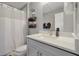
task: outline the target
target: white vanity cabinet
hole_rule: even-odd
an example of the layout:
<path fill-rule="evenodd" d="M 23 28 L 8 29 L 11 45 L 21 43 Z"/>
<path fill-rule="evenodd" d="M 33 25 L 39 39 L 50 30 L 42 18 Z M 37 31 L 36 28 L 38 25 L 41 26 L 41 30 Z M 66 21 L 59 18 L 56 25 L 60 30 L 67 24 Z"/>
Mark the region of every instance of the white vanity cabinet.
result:
<path fill-rule="evenodd" d="M 28 56 L 50 56 L 53 55 L 53 56 L 56 56 L 50 52 L 47 51 L 47 50 L 44 50 L 45 49 L 37 45 L 35 45 L 36 43 L 34 43 L 36 41 L 30 40 L 29 38 L 28 41 L 27 45 L 28 45 L 28 48 L 27 49 L 28 52 L 27 53 Z M 34 43 L 34 44 L 33 43 Z"/>
<path fill-rule="evenodd" d="M 28 55 L 31 56 L 49 56 L 52 55 L 48 52 L 44 50 L 39 48 L 40 47 L 34 47 L 30 46 L 29 48 L 29 52 Z"/>
<path fill-rule="evenodd" d="M 55 47 L 48 44 L 46 44 L 42 42 L 35 40 L 29 38 L 28 40 L 27 38 L 27 52 L 28 50 L 27 55 L 30 56 L 74 56 L 76 55 L 69 52 L 65 51 L 61 49 L 59 49 Z"/>

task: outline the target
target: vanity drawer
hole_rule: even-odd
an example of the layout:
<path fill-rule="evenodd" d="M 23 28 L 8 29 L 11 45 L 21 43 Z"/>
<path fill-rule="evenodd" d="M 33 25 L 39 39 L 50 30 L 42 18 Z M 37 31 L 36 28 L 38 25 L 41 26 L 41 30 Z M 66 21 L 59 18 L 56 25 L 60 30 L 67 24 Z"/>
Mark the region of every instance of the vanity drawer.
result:
<path fill-rule="evenodd" d="M 35 40 L 29 39 L 29 45 L 39 47 L 44 50 L 50 52 L 55 55 L 58 56 L 76 56 L 73 54 L 60 49 L 53 46 L 51 46 L 47 44 L 45 44 L 41 42 Z"/>

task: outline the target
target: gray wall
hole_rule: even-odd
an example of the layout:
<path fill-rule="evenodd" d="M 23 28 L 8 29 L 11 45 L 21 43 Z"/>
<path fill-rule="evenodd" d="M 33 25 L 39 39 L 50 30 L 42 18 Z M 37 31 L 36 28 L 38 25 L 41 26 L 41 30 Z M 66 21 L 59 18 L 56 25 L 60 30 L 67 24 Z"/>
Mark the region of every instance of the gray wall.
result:
<path fill-rule="evenodd" d="M 43 13 L 43 19 L 44 21 L 42 22 L 50 22 L 52 25 L 50 30 L 53 31 L 55 31 L 55 14 L 58 13 L 65 11 L 62 9 L 64 8 L 59 8 L 57 9 L 56 9 L 46 13 Z"/>
<path fill-rule="evenodd" d="M 40 31 L 42 31 L 42 23 L 43 19 L 42 16 L 43 18 L 42 13 L 42 7 L 40 3 L 41 2 L 31 2 L 30 5 L 30 11 L 29 9 L 30 13 L 29 13 L 31 17 L 32 15 L 31 10 L 34 9 L 35 9 L 36 13 L 37 21 L 36 19 L 37 27 L 34 29 L 29 29 L 29 34 L 38 33 Z"/>
<path fill-rule="evenodd" d="M 74 31 L 74 22 L 73 21 L 74 20 L 74 11 L 73 8 L 74 8 L 74 4 L 71 2 L 70 3 L 66 3 L 64 4 L 64 10 L 63 7 L 60 7 L 57 9 L 56 10 L 52 10 L 52 9 L 50 10 L 50 12 L 44 13 L 45 16 L 44 16 L 45 19 L 47 18 L 50 22 L 53 22 L 53 20 L 55 20 L 54 17 L 53 17 L 55 13 L 64 12 L 64 24 L 63 27 L 64 27 L 64 32 L 73 32 Z M 52 26 L 53 29 L 52 30 L 54 30 L 55 23 L 52 23 L 53 26 Z M 46 9 L 46 6 L 45 6 L 43 11 L 45 10 L 46 11 L 47 9 Z M 50 9 L 52 6 L 49 6 Z M 49 13 L 50 15 L 48 15 Z M 47 15 L 49 16 L 47 17 Z M 51 19 L 50 21 L 49 19 Z M 46 16 L 46 18 L 45 17 Z M 51 17 L 51 16 L 53 16 Z"/>
<path fill-rule="evenodd" d="M 65 7 L 64 6 L 64 2 L 50 2 L 44 5 L 43 6 L 43 12 L 45 13 L 52 12 L 52 11 L 57 9 Z"/>
<path fill-rule="evenodd" d="M 43 9 L 44 6 L 42 6 L 40 2 L 32 2 L 29 4 L 29 17 L 31 17 L 32 16 L 32 12 L 31 11 L 32 9 L 35 9 L 36 10 L 36 17 L 37 17 L 37 21 L 36 21 L 37 22 L 37 28 L 34 29 L 28 29 L 29 34 L 37 33 L 41 31 L 44 31 L 43 26 L 42 26 L 44 22 L 48 22 L 48 21 L 51 22 L 52 26 L 51 30 L 55 30 L 55 18 L 54 15 L 55 15 L 55 13 L 59 13 L 59 12 L 68 11 L 64 9 L 63 11 L 63 6 L 57 9 L 57 8 L 54 10 L 50 12 L 48 12 L 43 14 L 43 11 L 46 10 L 46 7 L 44 8 L 44 10 Z M 66 13 L 64 13 L 64 30 L 65 32 L 73 32 L 73 14 L 66 14 Z M 26 11 L 27 10 L 27 8 L 24 8 L 24 11 Z M 67 7 L 66 9 L 70 10 Z M 27 18 L 26 20 L 28 20 Z M 27 24 L 28 24 L 28 21 Z M 72 8 L 71 6 L 70 6 Z M 69 6 L 68 6 L 69 7 Z M 26 9 L 26 10 L 25 9 Z M 27 13 L 28 14 L 28 13 Z M 26 15 L 27 16 L 27 15 Z"/>
<path fill-rule="evenodd" d="M 36 19 L 37 27 L 36 28 L 28 28 L 27 30 L 28 32 L 27 32 L 28 34 L 34 34 L 34 33 L 38 33 L 39 31 L 42 31 L 42 21 L 43 19 L 42 19 L 43 16 L 42 16 L 42 6 L 41 5 L 40 2 L 31 2 L 28 4 L 29 6 L 26 6 L 25 8 L 22 9 L 26 12 L 26 15 L 27 17 L 26 17 L 26 20 L 27 22 L 26 23 L 28 24 L 28 21 L 27 21 L 29 17 L 31 17 L 32 16 L 32 9 L 35 9 L 37 20 Z M 28 25 L 27 26 L 28 26 Z"/>
<path fill-rule="evenodd" d="M 73 15 L 66 15 L 65 13 L 64 22 L 64 32 L 73 32 Z"/>
<path fill-rule="evenodd" d="M 79 38 L 79 2 L 77 3 L 78 7 L 77 5 L 77 11 L 76 9 L 77 14 L 76 25 L 77 35 Z"/>
<path fill-rule="evenodd" d="M 39 2 L 31 2 L 29 5 L 29 17 L 33 16 L 32 15 L 32 14 L 31 10 L 34 9 L 36 10 L 36 15 L 37 19 L 36 23 L 37 21 L 37 28 L 33 29 L 31 28 L 27 29 L 29 30 L 29 34 L 32 34 L 37 33 L 41 31 L 45 31 L 43 28 L 43 23 L 46 22 L 51 22 L 52 25 L 50 30 L 54 31 L 55 29 L 55 18 L 54 14 L 57 13 L 64 11 L 63 10 L 63 6 L 62 5 L 64 4 L 59 4 L 61 5 L 56 7 L 58 8 L 54 7 L 55 9 L 56 10 L 52 10 L 52 7 L 51 10 L 49 12 L 45 13 L 43 13 L 45 9 L 46 11 L 48 8 L 46 6 L 48 5 L 44 5 L 44 6 Z M 50 6 L 51 4 L 49 2 L 49 5 L 50 7 L 49 8 L 53 6 Z"/>
<path fill-rule="evenodd" d="M 73 19 L 74 13 L 73 14 L 74 9 L 73 11 L 74 6 L 73 8 L 73 3 L 69 2 L 65 3 L 64 4 L 64 31 L 67 32 L 73 32 L 74 31 L 73 28 L 74 23 L 73 25 L 73 21 L 74 17 Z"/>
<path fill-rule="evenodd" d="M 50 30 L 54 31 L 55 29 L 55 18 L 54 14 L 57 13 L 64 11 L 63 10 L 63 6 L 62 5 L 64 4 L 60 4 L 60 6 L 56 6 L 55 8 L 56 9 L 52 11 L 52 8 L 51 9 L 49 12 L 43 14 L 44 11 L 48 9 L 47 6 L 46 8 L 44 4 L 44 6 L 39 2 L 33 2 L 31 3 L 30 4 L 30 17 L 31 15 L 31 9 L 35 9 L 36 10 L 37 22 L 37 28 L 35 29 L 30 29 L 31 34 L 32 32 L 36 32 L 35 33 L 42 31 L 46 31 L 43 29 L 43 23 L 46 22 L 50 22 L 52 25 L 50 29 Z M 48 8 L 52 7 L 53 6 L 51 6 Z M 50 3 L 48 4 L 51 5 Z"/>
<path fill-rule="evenodd" d="M 43 17 L 43 23 L 45 23 L 50 22 L 51 24 L 51 28 L 50 29 L 51 31 L 55 31 L 55 18 L 53 13 L 46 13 L 48 14 L 44 14 Z M 44 31 L 46 30 L 44 29 L 43 29 Z"/>

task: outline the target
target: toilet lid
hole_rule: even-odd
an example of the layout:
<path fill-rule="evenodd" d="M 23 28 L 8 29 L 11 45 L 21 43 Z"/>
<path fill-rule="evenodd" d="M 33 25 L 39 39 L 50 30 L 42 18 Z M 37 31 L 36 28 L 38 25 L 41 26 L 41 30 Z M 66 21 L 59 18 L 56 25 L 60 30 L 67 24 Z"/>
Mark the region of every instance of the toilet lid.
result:
<path fill-rule="evenodd" d="M 16 49 L 16 52 L 25 52 L 27 48 L 27 45 L 24 45 Z"/>

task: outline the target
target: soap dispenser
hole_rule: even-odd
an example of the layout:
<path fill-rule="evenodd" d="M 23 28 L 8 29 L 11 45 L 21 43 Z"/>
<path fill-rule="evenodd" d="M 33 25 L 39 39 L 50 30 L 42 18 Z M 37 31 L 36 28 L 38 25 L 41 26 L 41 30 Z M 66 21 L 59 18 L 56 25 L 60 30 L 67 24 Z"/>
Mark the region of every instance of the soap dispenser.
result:
<path fill-rule="evenodd" d="M 56 37 L 59 37 L 59 33 L 60 29 L 58 28 L 56 28 Z"/>

